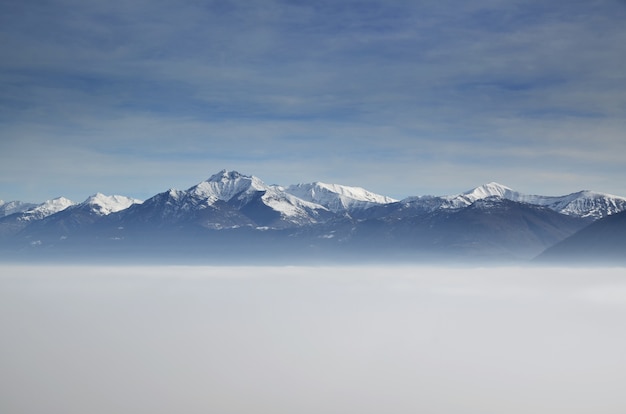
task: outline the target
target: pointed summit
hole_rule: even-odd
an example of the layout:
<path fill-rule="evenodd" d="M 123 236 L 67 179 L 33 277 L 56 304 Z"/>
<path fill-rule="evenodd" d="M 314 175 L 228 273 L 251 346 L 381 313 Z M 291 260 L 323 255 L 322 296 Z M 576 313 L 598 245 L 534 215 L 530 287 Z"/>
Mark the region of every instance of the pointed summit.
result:
<path fill-rule="evenodd" d="M 214 182 L 234 180 L 241 178 L 253 178 L 250 176 L 246 176 L 234 170 L 229 170 L 223 169 L 215 174 L 205 181 Z"/>
<path fill-rule="evenodd" d="M 185 192 L 188 197 L 188 201 L 198 206 L 213 206 L 218 205 L 218 201 L 225 202 L 239 210 L 246 211 L 252 221 L 264 226 L 268 224 L 279 226 L 315 222 L 321 214 L 327 214 L 327 209 L 320 205 L 302 200 L 286 192 L 279 186 L 265 184 L 262 180 L 255 176 L 244 175 L 236 171 L 222 170 L 204 181 L 190 188 Z"/>
<path fill-rule="evenodd" d="M 243 175 L 236 171 L 229 171 L 224 169 L 213 175 L 207 180 L 200 183 L 186 190 L 194 197 L 208 199 L 211 203 L 219 200 L 228 201 L 234 197 L 242 195 L 242 193 L 252 193 L 260 191 L 266 191 L 270 188 L 258 178 L 254 176 Z"/>

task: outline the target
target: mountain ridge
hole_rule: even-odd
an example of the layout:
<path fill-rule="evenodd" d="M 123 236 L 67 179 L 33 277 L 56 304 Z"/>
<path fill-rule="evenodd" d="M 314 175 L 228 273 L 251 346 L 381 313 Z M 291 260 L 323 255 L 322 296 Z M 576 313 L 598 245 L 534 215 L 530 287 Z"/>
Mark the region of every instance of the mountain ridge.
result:
<path fill-rule="evenodd" d="M 193 192 L 199 197 L 220 199 L 227 202 L 235 196 L 241 198 L 257 192 L 286 193 L 296 197 L 303 201 L 321 206 L 335 212 L 354 209 L 363 210 L 373 206 L 396 203 L 413 204 L 429 204 L 444 208 L 456 208 L 465 207 L 480 199 L 495 196 L 519 202 L 548 207 L 564 214 L 597 219 L 626 210 L 626 197 L 587 190 L 582 190 L 568 194 L 555 196 L 551 195 L 537 195 L 521 193 L 496 182 L 490 182 L 458 194 L 434 196 L 432 195 L 410 196 L 400 200 L 371 192 L 361 187 L 347 186 L 339 184 L 330 184 L 317 181 L 309 183 L 290 184 L 286 186 L 265 184 L 261 179 L 253 175 L 245 175 L 233 170 L 224 169 L 186 190 L 171 190 Z M 28 211 L 42 205 L 17 201 L 0 204 L 0 209 L 8 204 L 30 206 L 20 208 L 20 212 Z M 97 192 L 82 203 L 86 203 L 95 197 L 122 198 L 138 203 L 142 201 L 129 197 L 116 195 L 108 196 Z M 124 209 L 132 204 L 127 202 Z M 99 204 L 106 209 L 104 203 Z"/>
<path fill-rule="evenodd" d="M 0 244 L 5 252 L 21 252 L 29 256 L 45 253 L 73 254 L 115 251 L 117 255 L 139 252 L 148 257 L 155 248 L 166 256 L 177 250 L 182 254 L 222 260 L 245 246 L 249 257 L 265 258 L 283 256 L 320 257 L 401 258 L 405 260 L 433 257 L 528 260 L 591 223 L 626 209 L 626 198 L 587 191 L 560 196 L 526 195 L 494 181 L 459 194 L 446 196 L 419 196 L 396 200 L 361 188 L 317 182 L 287 186 L 267 185 L 258 177 L 227 170 L 223 170 L 184 190 L 169 189 L 143 201 L 124 196 L 107 196 L 97 192 L 80 204 L 63 199 L 0 218 Z"/>

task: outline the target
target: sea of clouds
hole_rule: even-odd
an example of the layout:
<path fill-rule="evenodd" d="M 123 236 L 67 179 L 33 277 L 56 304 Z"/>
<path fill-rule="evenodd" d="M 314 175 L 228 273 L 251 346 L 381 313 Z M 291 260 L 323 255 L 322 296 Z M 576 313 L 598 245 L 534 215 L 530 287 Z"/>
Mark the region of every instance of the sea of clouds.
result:
<path fill-rule="evenodd" d="M 454 268 L 369 266 L 347 267 L 24 266 L 0 265 L 0 412 L 11 413 L 220 413 L 325 414 L 368 413 L 626 413 L 626 328 L 626 273 L 623 268 Z"/>

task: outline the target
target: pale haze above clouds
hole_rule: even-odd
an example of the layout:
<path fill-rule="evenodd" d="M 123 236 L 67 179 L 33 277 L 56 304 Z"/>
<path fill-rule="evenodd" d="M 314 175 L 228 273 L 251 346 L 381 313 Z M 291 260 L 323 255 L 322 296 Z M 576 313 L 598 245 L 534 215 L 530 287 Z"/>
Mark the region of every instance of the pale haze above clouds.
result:
<path fill-rule="evenodd" d="M 289 184 L 316 180 L 357 186 L 398 198 L 414 195 L 457 193 L 493 180 L 524 192 L 555 195 L 586 189 L 626 195 L 626 70 L 626 1 L 618 1 L 388 1 L 169 1 L 104 2 L 91 0 L 7 1 L 0 3 L 0 200 L 40 201 L 62 195 L 80 202 L 95 191 L 145 198 L 172 187 L 186 189 L 225 167 L 258 176 L 268 183 Z"/>

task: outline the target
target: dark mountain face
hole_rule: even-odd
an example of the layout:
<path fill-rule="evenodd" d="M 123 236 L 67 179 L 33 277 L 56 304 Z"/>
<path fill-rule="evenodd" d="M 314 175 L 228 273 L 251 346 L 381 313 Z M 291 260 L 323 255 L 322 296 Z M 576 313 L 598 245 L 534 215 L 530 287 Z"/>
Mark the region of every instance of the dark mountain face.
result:
<path fill-rule="evenodd" d="M 617 264 L 622 265 L 626 264 L 626 212 L 621 212 L 596 221 L 581 230 L 550 247 L 534 260 L 539 263 L 554 263 L 565 264 L 585 262 L 596 265 L 600 264 L 611 265 Z"/>
<path fill-rule="evenodd" d="M 429 212 L 419 211 L 417 215 L 409 216 L 405 208 L 402 215 L 392 214 L 386 217 L 358 222 L 353 237 L 356 243 L 364 246 L 368 244 L 377 245 L 377 248 L 416 254 L 424 253 L 436 257 L 450 257 L 461 259 L 526 260 L 536 255 L 553 244 L 572 234 L 587 224 L 586 220 L 557 213 L 549 209 L 497 198 L 492 198 L 478 201 L 465 208 L 457 209 L 440 209 Z"/>
<path fill-rule="evenodd" d="M 156 229 L 177 228 L 188 228 L 199 227 L 209 229 L 217 229 L 228 227 L 247 225 L 253 225 L 252 221 L 236 208 L 220 200 L 210 204 L 205 200 L 193 197 L 183 192 L 169 191 L 157 195 L 140 204 L 133 205 L 127 209 L 110 215 L 106 221 L 117 226 L 138 231 L 152 231 Z"/>
<path fill-rule="evenodd" d="M 74 208 L 70 208 L 53 215 L 37 220 L 24 220 L 24 214 L 15 214 L 5 217 L 0 220 L 0 232 L 4 237 L 5 241 L 9 243 L 16 240 L 25 240 L 33 238 L 58 239 L 77 232 L 80 233 L 87 231 L 93 224 L 99 221 L 101 217 L 93 211 L 81 206 L 75 206 Z"/>
<path fill-rule="evenodd" d="M 521 259 L 529 259 L 548 247 L 577 231 L 586 224 L 586 220 L 557 213 L 550 209 L 496 198 L 477 201 L 441 223 L 446 233 L 443 239 L 462 247 L 473 254 L 484 252 L 500 253 Z"/>
<path fill-rule="evenodd" d="M 18 233 L 31 223 L 21 219 L 22 218 L 20 213 L 15 213 L 7 216 L 0 217 L 0 241 L 5 240 L 9 240 Z"/>

